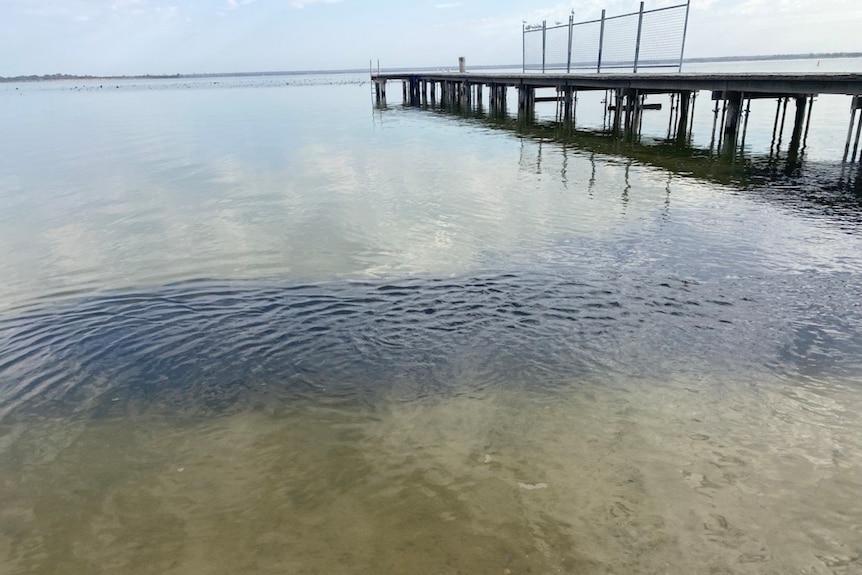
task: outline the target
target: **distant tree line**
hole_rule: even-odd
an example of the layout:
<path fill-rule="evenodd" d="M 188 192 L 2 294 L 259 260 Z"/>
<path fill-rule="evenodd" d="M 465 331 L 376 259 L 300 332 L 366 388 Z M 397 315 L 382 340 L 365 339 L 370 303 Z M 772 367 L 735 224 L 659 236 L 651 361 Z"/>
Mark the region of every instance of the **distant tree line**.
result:
<path fill-rule="evenodd" d="M 54 73 L 56 74 L 38 75 L 28 75 L 8 77 L 0 76 L 0 82 L 20 82 L 43 81 L 66 80 L 98 80 L 121 79 L 157 79 L 180 78 L 185 76 L 180 74 L 166 75 L 152 75 L 122 76 L 105 76 L 83 75 L 66 74 Z"/>

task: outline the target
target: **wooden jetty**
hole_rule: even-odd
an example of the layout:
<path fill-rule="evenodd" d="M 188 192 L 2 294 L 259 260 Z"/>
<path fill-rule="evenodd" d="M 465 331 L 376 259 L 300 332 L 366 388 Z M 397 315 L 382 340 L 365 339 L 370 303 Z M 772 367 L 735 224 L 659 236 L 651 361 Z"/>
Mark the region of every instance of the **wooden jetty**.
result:
<path fill-rule="evenodd" d="M 559 120 L 573 126 L 578 91 L 606 91 L 605 110 L 609 132 L 622 137 L 639 134 L 642 110 L 651 109 L 644 101 L 646 95 L 663 94 L 671 96 L 669 136 L 683 142 L 690 138 L 695 99 L 700 91 L 709 91 L 714 102 L 713 139 L 718 126 L 718 150 L 735 153 L 741 133 L 743 146 L 750 102 L 754 99 L 776 99 L 777 103 L 773 134 L 783 132 L 789 100 L 796 102 L 788 156 L 796 156 L 808 131 L 814 99 L 819 94 L 838 94 L 850 96 L 851 117 L 842 161 L 855 161 L 862 133 L 862 74 L 808 73 L 791 74 L 661 73 L 617 73 L 613 74 L 424 72 L 420 73 L 372 73 L 377 103 L 385 104 L 387 82 L 401 81 L 404 104 L 419 106 L 438 103 L 442 104 L 470 107 L 483 104 L 483 87 L 488 89 L 488 108 L 491 114 L 505 114 L 508 108 L 507 97 L 510 88 L 517 90 L 519 118 L 534 119 L 536 102 L 553 101 L 558 103 Z M 536 97 L 537 89 L 555 89 L 556 96 Z M 746 120 L 741 129 L 740 124 L 744 116 Z"/>

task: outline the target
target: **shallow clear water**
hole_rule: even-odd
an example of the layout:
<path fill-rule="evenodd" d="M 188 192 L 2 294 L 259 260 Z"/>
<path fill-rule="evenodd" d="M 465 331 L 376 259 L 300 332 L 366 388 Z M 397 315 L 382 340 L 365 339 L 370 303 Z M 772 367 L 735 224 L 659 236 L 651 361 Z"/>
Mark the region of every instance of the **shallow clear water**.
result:
<path fill-rule="evenodd" d="M 660 148 L 623 146 L 587 135 L 556 139 L 555 130 L 399 107 L 372 109 L 368 85 L 333 77 L 316 81 L 279 78 L 0 85 L 0 206 L 0 573 L 854 573 L 862 569 L 862 415 L 862 230 L 858 171 L 813 153 L 798 171 L 757 158 L 730 166 Z"/>

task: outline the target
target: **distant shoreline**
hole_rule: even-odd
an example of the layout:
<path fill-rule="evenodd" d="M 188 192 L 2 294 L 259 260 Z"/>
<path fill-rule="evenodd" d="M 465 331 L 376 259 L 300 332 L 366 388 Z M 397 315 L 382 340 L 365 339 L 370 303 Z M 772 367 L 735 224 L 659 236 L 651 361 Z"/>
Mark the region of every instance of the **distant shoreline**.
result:
<path fill-rule="evenodd" d="M 351 69 L 333 69 L 282 71 L 237 72 L 211 73 L 120 75 L 107 76 L 64 74 L 34 75 L 7 77 L 0 76 L 0 82 L 31 82 L 69 80 L 137 80 L 215 78 L 318 75 L 356 74 L 370 72 L 365 68 L 355 68 Z M 683 63 L 708 63 L 758 61 L 833 59 L 858 58 L 862 57 L 862 52 L 832 52 L 826 53 L 789 54 L 707 57 L 684 58 Z M 430 71 L 453 68 L 456 66 L 426 66 L 424 67 L 392 67 L 380 68 L 380 72 L 394 73 L 414 71 Z M 495 65 L 475 65 L 470 68 L 487 70 L 520 68 L 522 64 L 499 64 Z"/>

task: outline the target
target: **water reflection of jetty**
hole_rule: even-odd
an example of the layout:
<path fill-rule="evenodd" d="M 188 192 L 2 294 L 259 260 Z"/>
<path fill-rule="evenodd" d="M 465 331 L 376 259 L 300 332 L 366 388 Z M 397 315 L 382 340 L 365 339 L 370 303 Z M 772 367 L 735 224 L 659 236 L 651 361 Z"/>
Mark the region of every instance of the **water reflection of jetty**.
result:
<path fill-rule="evenodd" d="M 642 140 L 619 138 L 591 129 L 574 129 L 555 120 L 526 121 L 516 116 L 494 115 L 483 109 L 443 107 L 432 108 L 442 118 L 450 118 L 455 121 L 481 124 L 484 128 L 517 133 L 522 140 L 535 142 L 532 158 L 522 150 L 521 169 L 538 174 L 552 168 L 543 161 L 543 146 L 550 144 L 556 155 L 564 158 L 560 166 L 562 181 L 567 181 L 566 167 L 568 154 L 587 153 L 594 168 L 589 188 L 594 184 L 596 155 L 625 158 L 627 167 L 636 164 L 655 166 L 673 174 L 680 174 L 748 190 L 765 188 L 773 191 L 772 197 L 780 196 L 782 189 L 792 202 L 816 205 L 828 204 L 832 212 L 838 207 L 847 209 L 853 220 L 857 220 L 862 201 L 862 166 L 846 163 L 838 166 L 830 162 L 806 162 L 804 169 L 800 157 L 792 158 L 781 152 L 774 141 L 767 154 L 736 154 L 729 158 L 711 148 L 693 147 L 687 143 L 651 138 Z"/>
<path fill-rule="evenodd" d="M 798 155 L 807 135 L 815 95 L 838 94 L 850 96 L 851 115 L 842 161 L 856 161 L 862 132 L 862 74 L 637 74 L 631 73 L 619 74 L 439 73 L 422 73 L 373 74 L 376 102 L 385 105 L 387 81 L 402 81 L 403 103 L 415 106 L 440 105 L 470 108 L 484 106 L 483 88 L 488 87 L 487 107 L 491 115 L 506 115 L 508 108 L 508 96 L 511 88 L 517 92 L 517 110 L 519 118 L 529 121 L 535 118 L 536 102 L 557 102 L 558 117 L 564 125 L 574 127 L 578 91 L 605 91 L 603 124 L 605 131 L 623 138 L 631 138 L 640 135 L 643 110 L 657 107 L 645 104 L 647 95 L 670 95 L 669 138 L 683 143 L 690 138 L 696 98 L 700 91 L 710 91 L 713 103 L 713 142 L 717 150 L 732 155 L 745 143 L 751 100 L 774 98 L 777 102 L 773 127 L 773 140 L 782 134 L 787 121 L 789 101 L 795 101 L 795 112 L 791 112 L 793 126 L 787 157 L 793 161 Z M 551 96 L 536 95 L 539 90 L 553 91 Z"/>

